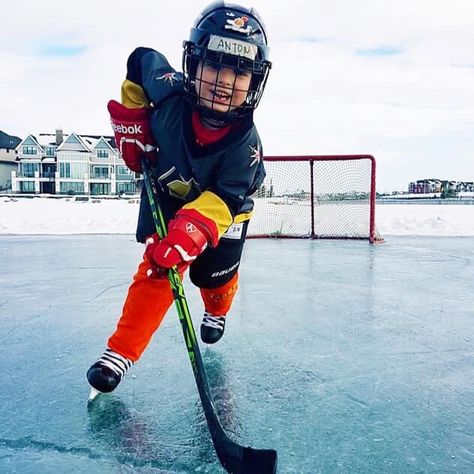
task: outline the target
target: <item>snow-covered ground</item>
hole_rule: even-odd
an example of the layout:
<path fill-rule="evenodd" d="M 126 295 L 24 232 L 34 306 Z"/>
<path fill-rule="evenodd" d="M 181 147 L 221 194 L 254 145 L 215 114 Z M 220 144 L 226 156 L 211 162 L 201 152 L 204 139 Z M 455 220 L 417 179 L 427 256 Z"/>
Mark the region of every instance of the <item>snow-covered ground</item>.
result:
<path fill-rule="evenodd" d="M 86 202 L 78 202 L 74 199 L 20 198 L 12 199 L 0 196 L 0 234 L 134 234 L 139 205 L 137 200 L 115 200 L 99 199 Z M 412 205 L 378 205 L 376 211 L 376 222 L 379 233 L 383 236 L 394 235 L 449 236 L 474 236 L 474 205 L 430 205 L 414 204 Z"/>
<path fill-rule="evenodd" d="M 442 236 L 474 236 L 474 205 L 425 205 L 421 204 L 399 205 L 378 205 L 376 208 L 376 224 L 381 236 L 396 235 Z"/>

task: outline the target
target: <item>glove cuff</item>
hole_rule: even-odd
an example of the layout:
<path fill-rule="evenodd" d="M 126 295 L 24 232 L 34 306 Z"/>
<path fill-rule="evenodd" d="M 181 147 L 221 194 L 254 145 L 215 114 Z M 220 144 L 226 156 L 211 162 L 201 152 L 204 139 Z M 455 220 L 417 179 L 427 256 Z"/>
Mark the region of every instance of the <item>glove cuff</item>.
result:
<path fill-rule="evenodd" d="M 192 244 L 196 249 L 198 255 L 207 247 L 210 237 L 205 229 L 197 223 L 182 217 L 178 217 L 169 223 L 169 233 L 168 235 L 176 232 L 180 234 L 180 236 Z M 179 253 L 179 245 L 180 244 L 174 246 Z"/>
<path fill-rule="evenodd" d="M 114 100 L 110 100 L 107 105 L 108 110 L 113 120 L 118 120 L 128 122 L 143 121 L 148 120 L 150 113 L 150 109 L 146 108 L 129 108 Z"/>

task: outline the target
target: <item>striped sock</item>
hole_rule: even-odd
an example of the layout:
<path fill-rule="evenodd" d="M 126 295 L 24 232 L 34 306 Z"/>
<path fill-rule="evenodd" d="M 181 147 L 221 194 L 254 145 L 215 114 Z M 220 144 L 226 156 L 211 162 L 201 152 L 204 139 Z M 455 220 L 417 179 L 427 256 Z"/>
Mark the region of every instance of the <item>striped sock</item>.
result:
<path fill-rule="evenodd" d="M 107 348 L 97 362 L 102 365 L 107 367 L 117 374 L 121 379 L 128 371 L 132 367 L 133 363 L 132 361 L 122 356 L 116 352 L 108 348 Z"/>

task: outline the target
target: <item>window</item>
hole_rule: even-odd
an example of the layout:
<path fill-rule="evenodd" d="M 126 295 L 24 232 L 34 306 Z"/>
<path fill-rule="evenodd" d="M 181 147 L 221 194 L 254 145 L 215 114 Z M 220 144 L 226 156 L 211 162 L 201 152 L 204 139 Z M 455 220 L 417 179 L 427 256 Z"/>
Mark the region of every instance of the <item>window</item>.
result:
<path fill-rule="evenodd" d="M 117 169 L 117 174 L 120 175 L 131 175 L 132 173 L 132 171 L 128 168 L 124 166 L 118 166 Z"/>
<path fill-rule="evenodd" d="M 110 184 L 100 183 L 91 183 L 90 188 L 90 194 L 93 195 L 109 195 L 110 193 Z"/>
<path fill-rule="evenodd" d="M 93 178 L 107 178 L 109 177 L 108 168 L 109 167 L 94 167 L 93 174 Z"/>
<path fill-rule="evenodd" d="M 100 158 L 108 158 L 109 156 L 109 150 L 103 149 L 98 149 L 97 152 L 97 157 Z"/>
<path fill-rule="evenodd" d="M 35 172 L 39 170 L 38 166 L 40 166 L 36 163 L 22 163 L 20 164 L 21 168 L 21 176 L 26 177 L 33 177 L 35 176 Z"/>
<path fill-rule="evenodd" d="M 83 183 L 68 183 L 61 182 L 60 185 L 60 193 L 65 194 L 83 194 L 84 192 L 84 187 Z"/>
<path fill-rule="evenodd" d="M 70 163 L 60 163 L 60 177 L 65 178 L 70 178 L 71 176 L 71 168 Z"/>
<path fill-rule="evenodd" d="M 134 183 L 117 183 L 117 194 L 135 194 L 137 191 L 136 187 Z"/>
<path fill-rule="evenodd" d="M 20 192 L 26 193 L 31 192 L 35 192 L 34 182 L 30 181 L 31 182 L 20 182 Z"/>
<path fill-rule="evenodd" d="M 28 155 L 36 155 L 37 153 L 37 147 L 35 146 L 23 146 L 22 149 L 23 154 Z"/>
<path fill-rule="evenodd" d="M 55 156 L 55 148 L 53 147 L 47 147 L 45 152 L 46 156 Z"/>

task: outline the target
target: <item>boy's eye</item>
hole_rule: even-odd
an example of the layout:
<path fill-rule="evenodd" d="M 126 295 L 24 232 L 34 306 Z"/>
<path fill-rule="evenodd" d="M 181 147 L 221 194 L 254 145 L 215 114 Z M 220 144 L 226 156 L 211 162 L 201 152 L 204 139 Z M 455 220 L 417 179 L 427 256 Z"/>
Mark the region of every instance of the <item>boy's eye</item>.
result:
<path fill-rule="evenodd" d="M 237 76 L 247 78 L 251 75 L 251 73 L 247 71 L 238 71 L 236 72 Z"/>
<path fill-rule="evenodd" d="M 217 65 L 214 63 L 209 62 L 205 62 L 204 65 L 204 66 L 213 70 L 217 70 L 219 69 Z"/>

